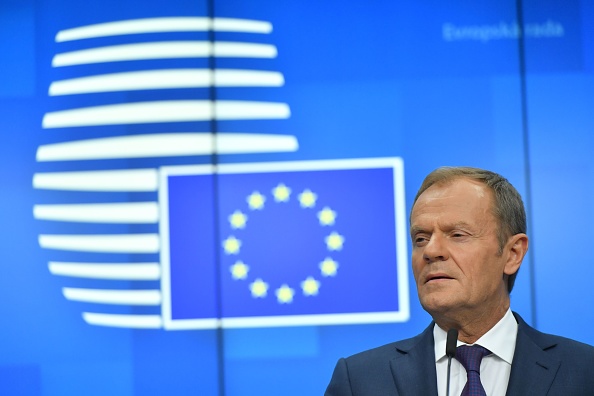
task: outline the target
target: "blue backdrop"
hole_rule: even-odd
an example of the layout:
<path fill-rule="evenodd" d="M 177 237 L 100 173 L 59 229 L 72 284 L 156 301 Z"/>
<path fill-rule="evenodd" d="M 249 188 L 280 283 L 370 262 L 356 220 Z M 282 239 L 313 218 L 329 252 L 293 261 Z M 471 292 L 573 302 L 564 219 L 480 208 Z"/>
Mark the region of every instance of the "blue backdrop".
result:
<path fill-rule="evenodd" d="M 512 308 L 539 329 L 593 344 L 594 311 L 587 308 L 594 297 L 589 281 L 594 275 L 586 247 L 573 245 L 583 236 L 587 241 L 594 218 L 594 172 L 590 155 L 594 149 L 594 1 L 588 0 L 442 2 L 424 1 L 269 1 L 197 0 L 143 1 L 3 0 L 0 4 L 0 170 L 2 180 L 0 246 L 0 393 L 24 395 L 322 395 L 337 358 L 419 333 L 431 320 L 418 303 L 410 266 L 407 216 L 416 190 L 427 173 L 441 165 L 468 165 L 490 169 L 506 175 L 522 194 L 528 207 L 531 246 L 512 295 Z"/>

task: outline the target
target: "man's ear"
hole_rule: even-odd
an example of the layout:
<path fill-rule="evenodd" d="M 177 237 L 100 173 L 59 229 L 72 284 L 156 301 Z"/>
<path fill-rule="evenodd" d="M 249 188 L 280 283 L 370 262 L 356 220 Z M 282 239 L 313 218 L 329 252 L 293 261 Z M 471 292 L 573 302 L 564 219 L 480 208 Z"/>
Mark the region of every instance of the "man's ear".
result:
<path fill-rule="evenodd" d="M 515 273 L 519 270 L 521 264 L 528 250 L 529 241 L 526 234 L 521 233 L 512 236 L 508 241 L 505 247 L 507 255 L 507 260 L 504 269 L 504 273 L 507 275 L 511 275 Z"/>

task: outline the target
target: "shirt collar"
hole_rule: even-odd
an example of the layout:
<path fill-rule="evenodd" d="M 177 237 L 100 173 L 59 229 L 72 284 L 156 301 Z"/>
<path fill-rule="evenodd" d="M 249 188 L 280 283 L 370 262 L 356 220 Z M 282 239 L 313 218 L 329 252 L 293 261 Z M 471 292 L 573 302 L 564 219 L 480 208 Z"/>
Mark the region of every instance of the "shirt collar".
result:
<path fill-rule="evenodd" d="M 494 354 L 509 364 L 511 364 L 513 359 L 517 335 L 517 331 L 518 325 L 510 309 L 509 308 L 503 318 L 493 327 L 475 342 L 488 349 Z M 434 338 L 435 356 L 436 362 L 446 357 L 445 353 L 447 333 L 435 323 L 433 332 Z M 457 346 L 466 344 L 458 340 Z"/>

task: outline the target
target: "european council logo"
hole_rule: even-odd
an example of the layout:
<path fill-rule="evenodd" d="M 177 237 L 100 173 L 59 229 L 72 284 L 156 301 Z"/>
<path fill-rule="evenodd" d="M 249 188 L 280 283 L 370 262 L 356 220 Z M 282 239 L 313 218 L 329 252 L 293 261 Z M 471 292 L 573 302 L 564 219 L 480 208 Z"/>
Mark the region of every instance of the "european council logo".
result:
<path fill-rule="evenodd" d="M 39 246 L 47 251 L 49 272 L 65 281 L 61 291 L 66 299 L 80 305 L 84 321 L 92 325 L 131 328 L 201 329 L 206 328 L 406 321 L 409 317 L 403 167 L 399 158 L 381 159 L 217 165 L 184 165 L 208 162 L 212 155 L 296 152 L 299 147 L 296 136 L 268 132 L 269 124 L 292 116 L 287 103 L 270 101 L 267 93 L 284 86 L 284 75 L 273 68 L 278 48 L 267 41 L 273 27 L 269 22 L 243 19 L 192 17 L 165 17 L 109 22 L 65 29 L 56 34 L 57 52 L 51 61 L 54 79 L 48 87 L 51 109 L 42 117 L 46 140 L 37 150 L 36 160 L 43 169 L 33 176 L 33 187 L 40 192 L 33 216 L 40 222 Z M 232 68 L 213 68 L 212 59 L 233 59 Z M 208 32 L 222 32 L 229 41 L 213 40 Z M 254 69 L 254 59 L 266 67 Z M 217 101 L 211 97 L 212 89 L 217 89 Z"/>

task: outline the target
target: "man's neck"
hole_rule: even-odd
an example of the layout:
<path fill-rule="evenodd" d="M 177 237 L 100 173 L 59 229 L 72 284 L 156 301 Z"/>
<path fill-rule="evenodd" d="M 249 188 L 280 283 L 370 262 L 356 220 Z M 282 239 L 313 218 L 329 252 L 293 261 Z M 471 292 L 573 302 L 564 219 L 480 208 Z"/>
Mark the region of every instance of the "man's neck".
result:
<path fill-rule="evenodd" d="M 503 317 L 509 308 L 509 300 L 506 305 L 502 305 L 491 311 L 485 310 L 479 313 L 465 314 L 467 315 L 458 314 L 457 316 L 443 315 L 434 315 L 433 318 L 437 325 L 445 331 L 454 328 L 458 330 L 458 340 L 468 344 L 473 344 L 481 337 L 497 324 Z"/>

